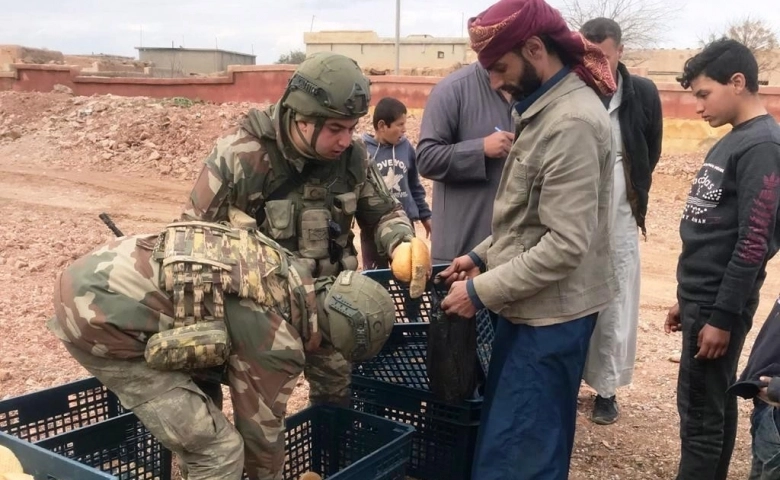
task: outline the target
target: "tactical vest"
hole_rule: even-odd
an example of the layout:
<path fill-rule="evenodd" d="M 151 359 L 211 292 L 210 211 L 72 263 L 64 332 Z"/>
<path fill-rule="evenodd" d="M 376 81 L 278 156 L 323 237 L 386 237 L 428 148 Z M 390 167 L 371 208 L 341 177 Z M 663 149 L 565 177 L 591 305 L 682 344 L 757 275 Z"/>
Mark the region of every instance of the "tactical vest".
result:
<path fill-rule="evenodd" d="M 250 299 L 261 305 L 274 309 L 285 318 L 289 318 L 291 291 L 300 280 L 288 263 L 281 246 L 259 234 L 248 230 L 230 228 L 222 225 L 196 221 L 169 224 L 158 238 L 152 255 L 161 264 L 159 288 L 173 298 L 173 327 L 153 335 L 146 344 L 145 358 L 151 367 L 162 370 L 195 370 L 223 365 L 227 360 L 230 350 L 229 338 L 224 320 L 224 295 L 231 295 Z"/>
<path fill-rule="evenodd" d="M 250 206 L 248 213 L 255 218 L 259 229 L 264 233 L 292 252 L 306 264 L 315 277 L 335 275 L 344 269 L 357 270 L 357 252 L 354 248 L 352 227 L 360 192 L 366 179 L 365 152 L 351 145 L 338 160 L 330 162 L 308 162 L 302 172 L 297 171 L 280 150 L 277 141 L 277 133 L 271 118 L 265 110 L 259 116 L 261 135 L 260 140 L 270 160 L 271 171 L 267 176 L 260 199 Z"/>

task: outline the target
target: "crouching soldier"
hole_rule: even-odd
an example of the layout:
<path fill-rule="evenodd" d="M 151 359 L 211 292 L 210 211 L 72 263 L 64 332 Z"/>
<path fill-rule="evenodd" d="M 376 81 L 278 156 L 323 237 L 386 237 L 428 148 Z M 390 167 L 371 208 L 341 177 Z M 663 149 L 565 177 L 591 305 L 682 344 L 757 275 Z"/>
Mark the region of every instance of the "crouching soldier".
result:
<path fill-rule="evenodd" d="M 55 315 L 47 326 L 63 343 L 68 352 L 87 370 L 118 396 L 123 406 L 133 411 L 144 425 L 162 444 L 177 454 L 186 479 L 239 479 L 245 467 L 250 479 L 281 480 L 285 456 L 284 423 L 287 402 L 306 363 L 313 357 L 323 364 L 329 361 L 358 361 L 376 356 L 388 337 L 394 323 L 394 307 L 390 295 L 380 284 L 351 270 L 334 277 L 313 278 L 307 266 L 296 261 L 288 251 L 255 230 L 236 229 L 218 224 L 195 221 L 169 224 L 162 233 L 117 238 L 74 262 L 58 278 L 54 294 Z M 193 382 L 192 375 L 211 368 L 225 368 L 234 411 L 235 428 L 210 398 Z M 317 386 L 325 390 L 344 391 L 350 378 L 315 377 L 334 386 Z"/>

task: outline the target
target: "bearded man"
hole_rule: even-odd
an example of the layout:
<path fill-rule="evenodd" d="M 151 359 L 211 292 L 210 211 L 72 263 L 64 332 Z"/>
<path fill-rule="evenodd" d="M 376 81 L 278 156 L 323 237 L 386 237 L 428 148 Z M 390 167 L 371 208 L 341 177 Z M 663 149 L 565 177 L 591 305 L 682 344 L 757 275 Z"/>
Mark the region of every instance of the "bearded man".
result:
<path fill-rule="evenodd" d="M 499 315 L 471 477 L 482 480 L 567 480 L 575 430 L 578 394 L 589 344 L 598 314 L 616 294 L 617 289 L 610 249 L 610 212 L 613 177 L 611 122 L 602 101 L 617 89 L 608 62 L 601 50 L 567 27 L 559 12 L 541 0 L 502 0 L 469 21 L 469 34 L 480 63 L 489 71 L 492 87 L 504 89 L 515 97 L 515 140 L 506 162 L 496 196 L 492 222 L 492 235 L 466 255 L 456 258 L 441 275 L 451 287 L 442 305 L 446 312 L 471 318 L 479 308 L 486 307 Z"/>

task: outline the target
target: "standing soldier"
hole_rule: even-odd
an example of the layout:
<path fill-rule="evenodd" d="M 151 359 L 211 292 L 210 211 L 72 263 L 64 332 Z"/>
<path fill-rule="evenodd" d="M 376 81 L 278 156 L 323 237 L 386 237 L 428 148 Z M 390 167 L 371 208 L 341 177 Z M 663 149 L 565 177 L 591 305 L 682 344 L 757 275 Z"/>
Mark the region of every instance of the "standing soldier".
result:
<path fill-rule="evenodd" d="M 375 167 L 369 160 L 364 145 L 353 133 L 359 119 L 367 113 L 370 99 L 369 82 L 353 59 L 323 51 L 308 57 L 293 74 L 281 99 L 274 105 L 262 111 L 253 108 L 239 127 L 217 141 L 193 189 L 183 219 L 211 221 L 230 221 L 235 225 L 257 228 L 300 258 L 309 268 L 314 277 L 336 275 L 341 271 L 358 269 L 357 252 L 353 244 L 352 224 L 354 218 L 362 230 L 372 231 L 379 256 L 389 258 L 400 243 L 410 241 L 414 232 L 401 204 L 393 198 Z M 312 388 L 309 395 L 312 402 L 347 403 L 349 395 L 348 384 L 327 383 L 327 390 Z M 319 376 L 333 376 L 331 370 L 344 374 L 352 368 L 346 361 L 328 365 L 312 357 L 305 373 L 308 380 L 315 380 Z M 314 381 L 314 385 L 325 386 L 325 382 Z"/>
<path fill-rule="evenodd" d="M 322 349 L 333 352 L 330 356 L 320 354 L 318 362 L 330 359 L 357 361 L 374 357 L 386 340 L 394 323 L 393 299 L 378 283 L 351 270 L 334 277 L 313 278 L 307 267 L 273 241 L 256 231 L 200 222 L 171 223 L 160 235 L 140 235 L 118 238 L 77 260 L 58 277 L 54 295 L 55 316 L 47 325 L 76 360 L 119 398 L 161 443 L 178 455 L 187 480 L 240 480 L 244 468 L 251 480 L 281 480 L 285 456 L 284 423 L 288 400 L 310 355 Z M 205 393 L 193 382 L 192 373 L 205 368 L 226 369 L 234 411 L 235 428 Z M 348 385 L 349 371 L 345 377 L 314 377 L 311 388 L 319 388 L 314 380 Z"/>

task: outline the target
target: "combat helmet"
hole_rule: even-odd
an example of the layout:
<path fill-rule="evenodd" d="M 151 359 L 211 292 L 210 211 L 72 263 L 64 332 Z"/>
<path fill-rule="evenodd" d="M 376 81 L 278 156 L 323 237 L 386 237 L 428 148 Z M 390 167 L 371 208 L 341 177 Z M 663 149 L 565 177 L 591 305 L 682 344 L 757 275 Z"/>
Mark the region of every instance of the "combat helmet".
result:
<path fill-rule="evenodd" d="M 307 57 L 298 67 L 290 79 L 281 102 L 283 108 L 292 110 L 305 117 L 319 118 L 357 119 L 367 114 L 370 100 L 370 82 L 353 59 L 340 54 L 329 52 L 317 52 Z"/>
<path fill-rule="evenodd" d="M 395 319 L 395 308 L 391 297 L 387 290 L 375 281 L 354 271 L 349 270 L 341 272 L 333 281 L 324 298 L 322 308 L 326 318 L 321 318 L 318 323 L 324 339 L 328 342 L 349 361 L 357 362 L 367 360 L 377 355 L 390 335 Z"/>

